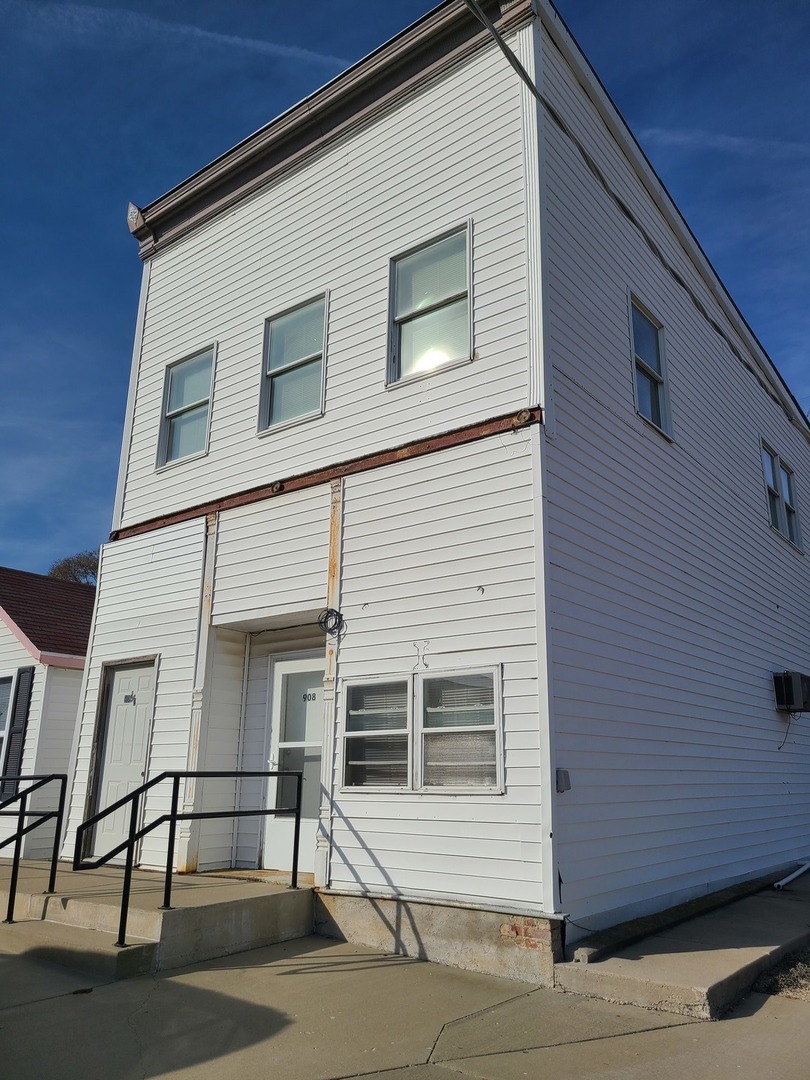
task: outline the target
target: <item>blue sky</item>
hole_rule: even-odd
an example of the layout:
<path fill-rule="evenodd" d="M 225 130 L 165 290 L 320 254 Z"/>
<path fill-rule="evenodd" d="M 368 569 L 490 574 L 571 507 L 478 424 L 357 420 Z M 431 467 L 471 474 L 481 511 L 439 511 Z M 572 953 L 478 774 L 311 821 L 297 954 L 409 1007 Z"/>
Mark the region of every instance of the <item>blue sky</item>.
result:
<path fill-rule="evenodd" d="M 141 269 L 125 220 L 126 202 L 148 203 L 429 10 L 432 5 L 418 0 L 311 0 L 305 5 L 259 0 L 103 0 L 88 4 L 45 0 L 0 0 L 0 508 L 0 564 L 42 572 L 57 558 L 101 543 L 109 530 Z M 765 7 L 750 0 L 668 0 L 667 4 L 638 0 L 559 0 L 559 9 L 647 152 L 739 306 L 805 408 L 810 407 L 810 259 L 810 82 L 805 71 L 810 49 L 810 7 L 805 0 L 773 0 Z"/>

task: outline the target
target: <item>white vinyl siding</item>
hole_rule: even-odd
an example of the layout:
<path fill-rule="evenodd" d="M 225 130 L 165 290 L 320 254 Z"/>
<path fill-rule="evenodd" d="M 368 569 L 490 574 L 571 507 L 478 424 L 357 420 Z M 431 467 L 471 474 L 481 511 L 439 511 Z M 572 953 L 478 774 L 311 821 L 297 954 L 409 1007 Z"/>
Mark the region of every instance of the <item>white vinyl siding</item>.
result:
<path fill-rule="evenodd" d="M 44 681 L 39 723 L 32 733 L 29 717 L 29 731 L 36 744 L 26 747 L 26 760 L 31 760 L 31 751 L 36 753 L 29 771 L 37 774 L 62 773 L 70 774 L 72 749 L 77 720 L 83 671 L 76 669 L 66 669 L 49 666 L 36 668 L 35 685 L 38 678 Z M 50 858 L 53 849 L 55 820 L 41 826 L 27 838 L 25 858 Z M 59 788 L 57 783 L 53 782 L 32 797 L 31 808 L 53 810 L 57 805 Z M 69 798 L 69 787 L 65 796 Z"/>
<path fill-rule="evenodd" d="M 124 499 L 123 525 L 304 471 L 536 404 L 528 399 L 523 141 L 520 84 L 495 46 L 452 69 L 301 166 L 151 260 L 150 284 Z M 395 393 L 386 392 L 390 258 L 467 220 L 474 220 L 474 362 L 438 370 L 428 379 L 399 384 Z M 259 373 L 266 319 L 324 291 L 329 288 L 329 341 L 325 415 L 307 422 L 305 439 L 297 423 L 255 434 L 260 407 Z M 215 395 L 208 456 L 153 474 L 165 366 L 187 351 L 190 331 L 200 340 L 218 340 Z"/>
<path fill-rule="evenodd" d="M 200 612 L 205 521 L 199 519 L 106 545 L 102 549 L 96 616 L 87 660 L 88 675 L 82 709 L 65 857 L 71 857 L 76 827 L 84 818 L 92 747 L 96 727 L 103 666 L 156 657 L 156 682 L 153 726 L 147 765 L 147 777 L 165 770 L 187 770 L 188 764 L 196 651 Z M 158 867 L 165 858 L 165 834 L 155 833 L 143 840 L 141 864 Z M 147 814 L 152 817 L 169 809 L 171 786 L 168 782 L 152 792 L 147 801 Z"/>
<path fill-rule="evenodd" d="M 521 905 L 541 909 L 540 735 L 539 730 L 537 598 L 535 592 L 536 545 L 542 541 L 534 532 L 532 440 L 525 430 L 346 479 L 345 487 L 341 606 L 348 630 L 339 647 L 338 737 L 336 741 L 334 837 L 330 884 L 335 889 Z M 375 684 L 396 686 L 416 674 L 421 679 L 448 677 L 461 671 L 489 671 L 502 665 L 504 793 L 341 789 L 345 704 L 352 687 Z"/>
<path fill-rule="evenodd" d="M 217 624 L 242 624 L 307 611 L 318 612 L 325 607 L 329 534 L 330 492 L 328 484 L 222 513 L 218 528 L 213 620 Z"/>
<path fill-rule="evenodd" d="M 36 768 L 37 773 L 65 772 L 69 770 L 70 757 L 76 724 L 83 673 L 81 669 L 70 669 L 51 666 L 47 668 L 45 699 L 43 706 L 43 717 L 37 741 Z"/>
<path fill-rule="evenodd" d="M 238 769 L 245 653 L 245 634 L 219 628 L 212 631 L 213 638 L 208 676 L 207 701 L 203 717 L 199 770 L 204 771 L 234 771 Z M 225 817 L 202 820 L 199 825 L 198 871 L 230 867 L 232 863 L 236 819 Z M 206 811 L 224 811 L 236 809 L 239 784 L 235 778 L 207 778 L 195 782 L 199 785 L 198 796 L 199 809 Z"/>
<path fill-rule="evenodd" d="M 572 789 L 558 796 L 554 830 L 563 910 L 587 927 L 598 927 L 666 906 L 805 856 L 810 817 L 810 739 L 800 724 L 787 730 L 774 705 L 771 670 L 810 670 L 810 583 L 802 555 L 788 545 L 775 544 L 764 512 L 759 432 L 802 471 L 809 447 L 757 375 L 755 358 L 743 365 L 605 192 L 566 135 L 550 122 L 545 125 L 546 197 L 545 250 L 549 303 L 547 360 L 553 365 L 555 435 L 544 443 L 544 485 L 549 536 L 548 601 L 554 693 L 552 704 L 556 765 L 569 771 Z M 545 93 L 595 159 L 608 182 L 638 217 L 709 314 L 745 355 L 740 339 L 586 98 L 577 80 L 544 34 Z M 665 443 L 635 413 L 628 386 L 626 289 L 641 279 L 646 301 L 666 328 L 669 380 L 678 404 L 677 444 Z"/>

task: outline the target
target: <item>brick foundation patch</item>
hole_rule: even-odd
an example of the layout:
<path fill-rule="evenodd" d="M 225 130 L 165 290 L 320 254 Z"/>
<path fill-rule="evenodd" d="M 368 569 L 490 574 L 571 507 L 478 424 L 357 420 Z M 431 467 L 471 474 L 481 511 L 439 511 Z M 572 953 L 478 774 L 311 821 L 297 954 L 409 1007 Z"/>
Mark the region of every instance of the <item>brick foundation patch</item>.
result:
<path fill-rule="evenodd" d="M 500 925 L 500 937 L 512 941 L 517 947 L 527 949 L 539 949 L 556 955 L 561 948 L 561 936 L 560 925 L 554 921 L 525 916 L 516 916 Z"/>

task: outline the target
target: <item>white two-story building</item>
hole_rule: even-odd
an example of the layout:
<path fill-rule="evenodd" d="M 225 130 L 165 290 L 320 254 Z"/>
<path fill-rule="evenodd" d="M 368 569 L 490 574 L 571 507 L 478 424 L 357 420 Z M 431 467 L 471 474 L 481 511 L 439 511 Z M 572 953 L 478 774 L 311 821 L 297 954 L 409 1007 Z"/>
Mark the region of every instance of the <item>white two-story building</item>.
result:
<path fill-rule="evenodd" d="M 810 745 L 807 720 L 776 710 L 773 671 L 810 671 L 810 579 L 801 528 L 810 536 L 810 427 L 549 0 L 481 0 L 495 35 L 459 0 L 449 1 L 151 205 L 129 211 L 145 268 L 113 531 L 104 549 L 75 759 L 67 851 L 79 822 L 162 770 L 304 769 L 303 869 L 314 873 L 322 928 L 392 948 L 543 981 L 567 918 L 570 938 L 768 872 L 807 854 L 810 825 Z M 219 819 L 179 830 L 178 869 L 289 867 L 290 819 Z M 196 781 L 183 788 L 186 810 L 286 804 L 289 792 L 248 779 Z M 125 820 L 113 817 L 92 841 L 98 854 L 120 841 Z M 142 841 L 141 866 L 162 865 L 165 831 Z M 169 786 L 149 793 L 147 817 L 167 808 Z"/>

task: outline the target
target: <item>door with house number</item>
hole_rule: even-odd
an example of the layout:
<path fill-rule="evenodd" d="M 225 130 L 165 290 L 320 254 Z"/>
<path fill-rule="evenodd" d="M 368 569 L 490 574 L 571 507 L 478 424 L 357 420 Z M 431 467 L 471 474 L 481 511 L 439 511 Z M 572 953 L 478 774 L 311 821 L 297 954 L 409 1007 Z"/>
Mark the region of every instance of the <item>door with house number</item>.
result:
<path fill-rule="evenodd" d="M 299 865 L 300 872 L 312 873 L 321 798 L 321 759 L 323 736 L 323 689 L 324 659 L 276 660 L 272 665 L 271 676 L 269 722 L 270 726 L 270 749 L 268 769 L 283 771 L 303 771 L 303 780 Z M 268 869 L 291 870 L 294 827 L 294 816 L 268 816 L 264 820 L 263 866 Z M 290 807 L 295 805 L 295 781 L 291 778 L 271 779 L 268 784 L 268 807 Z"/>
<path fill-rule="evenodd" d="M 97 795 L 95 812 L 102 810 L 131 792 L 144 782 L 154 697 L 154 664 L 118 667 L 107 671 L 107 699 L 103 722 L 96 787 Z M 130 807 L 126 806 L 101 820 L 94 829 L 93 852 L 96 857 L 106 854 L 128 836 Z M 122 861 L 125 856 L 122 852 L 117 861 Z"/>

